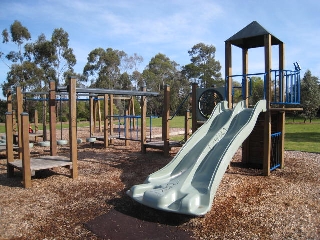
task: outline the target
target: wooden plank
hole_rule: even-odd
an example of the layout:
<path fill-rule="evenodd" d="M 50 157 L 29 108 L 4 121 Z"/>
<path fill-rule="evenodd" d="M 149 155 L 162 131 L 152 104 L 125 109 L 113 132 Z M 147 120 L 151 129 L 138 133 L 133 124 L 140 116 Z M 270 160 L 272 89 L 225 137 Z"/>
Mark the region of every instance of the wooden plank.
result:
<path fill-rule="evenodd" d="M 60 156 L 41 156 L 39 157 L 30 159 L 30 171 L 49 169 L 53 168 L 58 167 L 72 166 L 72 163 L 68 157 Z M 14 161 L 9 163 L 12 166 L 17 169 L 22 170 L 23 168 L 21 159 L 15 159 Z"/>
<path fill-rule="evenodd" d="M 69 81 L 69 123 L 70 153 L 70 159 L 72 163 L 72 167 L 71 174 L 73 179 L 76 179 L 78 176 L 78 164 L 77 159 L 78 155 L 77 148 L 77 124 L 76 103 L 77 105 L 76 98 L 76 78 L 71 77 Z"/>
<path fill-rule="evenodd" d="M 21 117 L 22 137 L 22 163 L 23 179 L 23 183 L 25 188 L 31 188 L 32 186 L 31 180 L 30 161 L 29 139 L 29 117 L 28 113 L 23 112 L 22 114 L 21 112 Z"/>
<path fill-rule="evenodd" d="M 164 141 L 158 141 L 156 142 L 148 142 L 144 144 L 144 148 L 147 148 L 162 149 L 163 151 L 164 147 Z M 181 143 L 174 141 L 169 141 L 169 150 L 172 147 L 181 147 L 182 145 Z"/>
<path fill-rule="evenodd" d="M 55 85 L 55 81 L 50 81 L 49 86 L 50 84 L 49 101 L 49 107 L 50 125 L 50 155 L 55 156 L 53 155 L 57 155 L 57 149 L 56 130 L 56 102 Z"/>

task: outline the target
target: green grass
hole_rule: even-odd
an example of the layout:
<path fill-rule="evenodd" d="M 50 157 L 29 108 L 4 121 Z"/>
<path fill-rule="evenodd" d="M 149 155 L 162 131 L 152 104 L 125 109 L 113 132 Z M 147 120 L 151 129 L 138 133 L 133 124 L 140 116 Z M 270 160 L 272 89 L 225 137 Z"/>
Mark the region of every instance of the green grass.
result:
<path fill-rule="evenodd" d="M 303 124 L 303 119 L 295 119 L 295 123 L 291 118 L 286 118 L 285 150 L 293 150 L 311 152 L 320 152 L 320 119 L 316 119 L 312 120 L 312 123 L 307 122 Z M 173 128 L 184 128 L 184 116 L 176 116 L 169 122 L 169 126 Z M 152 127 L 162 127 L 162 118 L 152 118 Z M 78 127 L 89 127 L 89 122 L 84 121 L 78 123 Z M 0 133 L 5 133 L 5 125 L 0 123 Z M 174 140 L 179 141 L 183 139 L 183 136 L 175 136 L 171 139 Z M 150 118 L 146 118 L 146 123 L 149 128 L 150 125 Z M 63 123 L 62 128 L 68 128 L 68 123 Z M 57 129 L 60 129 L 60 122 L 57 122 Z M 39 129 L 42 130 L 42 125 L 39 123 Z M 118 124 L 118 120 L 113 123 Z M 191 120 L 190 125 L 191 127 Z M 139 123 L 140 126 L 140 120 Z"/>
<path fill-rule="evenodd" d="M 285 128 L 285 150 L 293 150 L 311 152 L 320 152 L 320 122 L 319 120 L 315 121 L 312 121 L 312 123 L 303 123 L 303 119 L 300 123 L 300 121 L 295 121 L 295 123 L 291 123 L 287 121 Z"/>

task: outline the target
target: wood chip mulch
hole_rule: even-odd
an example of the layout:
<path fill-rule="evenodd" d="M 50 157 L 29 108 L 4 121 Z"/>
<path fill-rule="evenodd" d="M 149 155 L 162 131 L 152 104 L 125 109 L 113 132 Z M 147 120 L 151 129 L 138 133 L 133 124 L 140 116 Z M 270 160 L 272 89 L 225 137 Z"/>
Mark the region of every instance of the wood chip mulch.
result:
<path fill-rule="evenodd" d="M 262 175 L 260 170 L 244 168 L 239 163 L 241 156 L 241 150 L 234 156 L 231 166 L 225 174 L 216 194 L 211 211 L 203 217 L 193 217 L 160 211 L 146 207 L 132 200 L 125 193 L 131 186 L 142 183 L 147 176 L 167 164 L 179 149 L 174 147 L 171 151 L 171 157 L 165 158 L 160 150 L 148 150 L 146 154 L 140 153 L 140 146 L 138 142 L 131 142 L 129 147 L 124 146 L 124 142 L 120 140 L 115 140 L 115 145 L 106 149 L 102 148 L 102 143 L 97 142 L 93 145 L 86 143 L 80 144 L 78 150 L 78 160 L 79 177 L 75 180 L 71 179 L 69 170 L 65 168 L 50 170 L 37 171 L 32 180 L 32 189 L 23 189 L 21 183 L 22 177 L 21 172 L 16 171 L 14 178 L 6 178 L 6 156 L 2 153 L 0 161 L 0 239 L 124 239 L 123 234 L 131 231 L 123 231 L 117 235 L 114 231 L 110 237 L 96 234 L 88 226 L 96 219 L 112 220 L 112 214 L 117 213 L 126 217 L 128 221 L 140 221 L 149 224 L 155 224 L 163 228 L 168 226 L 173 234 L 167 237 L 171 239 L 180 239 L 175 234 L 180 231 L 195 239 L 320 239 L 320 154 L 291 151 L 285 152 L 285 168 L 274 170 L 269 178 Z M 32 150 L 32 156 L 48 154 L 48 149 L 35 146 Z M 68 156 L 68 147 L 59 147 L 59 154 Z M 160 239 L 155 229 L 155 237 L 147 237 L 147 231 L 144 239 Z M 77 132 L 85 136 L 89 131 Z M 115 221 L 120 221 L 115 215 Z"/>

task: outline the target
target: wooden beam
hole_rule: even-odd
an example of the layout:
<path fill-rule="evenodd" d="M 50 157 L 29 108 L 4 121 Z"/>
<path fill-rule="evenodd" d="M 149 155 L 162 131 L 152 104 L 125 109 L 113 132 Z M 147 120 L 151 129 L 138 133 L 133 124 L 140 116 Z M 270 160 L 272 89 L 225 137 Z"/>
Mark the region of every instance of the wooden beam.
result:
<path fill-rule="evenodd" d="M 57 148 L 56 129 L 56 102 L 55 85 L 55 81 L 50 81 L 49 84 L 50 89 L 49 96 L 49 108 L 50 126 L 50 155 L 52 156 L 56 156 L 57 154 Z"/>
<path fill-rule="evenodd" d="M 197 130 L 198 126 L 197 121 L 197 107 L 198 109 L 197 102 L 197 96 L 196 91 L 197 93 L 198 84 L 196 83 L 192 83 L 192 133 L 193 133 Z"/>
<path fill-rule="evenodd" d="M 94 126 L 95 128 L 94 121 L 94 116 L 93 118 L 94 112 L 94 97 L 90 96 L 89 100 L 90 110 L 90 136 L 91 138 L 94 134 Z"/>
<path fill-rule="evenodd" d="M 279 69 L 280 71 L 279 76 L 279 80 L 280 86 L 278 87 L 282 89 L 282 94 L 280 97 L 280 101 L 282 101 L 283 103 L 285 96 L 284 91 L 285 87 L 283 74 L 282 70 L 284 70 L 285 64 L 285 55 L 284 50 L 285 52 L 285 47 L 284 43 L 280 43 L 279 46 Z M 280 116 L 279 117 L 278 128 L 281 132 L 280 147 L 279 145 L 280 151 L 280 157 L 279 155 L 280 161 L 280 168 L 284 168 L 284 146 L 285 138 L 284 140 L 285 134 L 285 111 L 281 112 L 279 112 Z"/>
<path fill-rule="evenodd" d="M 124 121 L 125 127 L 125 146 L 129 146 L 129 130 L 130 126 L 129 119 L 127 116 L 129 115 L 129 111 L 127 110 L 125 110 L 125 117 Z"/>
<path fill-rule="evenodd" d="M 108 103 L 109 105 L 108 101 L 109 97 L 108 94 L 104 94 L 104 146 L 105 148 L 108 147 L 109 143 L 109 131 L 108 127 L 109 123 L 108 119 L 107 115 L 108 117 Z"/>
<path fill-rule="evenodd" d="M 264 137 L 264 154 L 263 167 L 263 171 L 264 175 L 268 176 L 270 175 L 270 171 L 271 149 L 271 114 L 270 110 L 271 88 L 271 72 L 270 74 L 271 66 L 271 35 L 267 33 L 264 37 L 264 41 L 265 47 L 264 45 L 265 55 L 265 64 L 266 82 L 265 87 L 266 85 L 266 106 L 267 110 L 265 116 Z"/>
<path fill-rule="evenodd" d="M 77 124 L 76 99 L 76 79 L 72 77 L 69 80 L 69 140 L 70 156 L 72 163 L 71 175 L 74 180 L 78 177 L 78 172 L 77 151 Z"/>
<path fill-rule="evenodd" d="M 7 164 L 7 177 L 12 177 L 14 174 L 14 167 L 9 164 L 10 163 L 14 161 L 13 146 L 13 116 L 12 112 L 7 112 L 6 115 L 6 138 L 6 146 Z M 12 108 L 11 109 L 12 111 Z"/>
<path fill-rule="evenodd" d="M 242 74 L 244 75 L 248 74 L 248 49 L 242 49 Z M 247 108 L 249 105 L 249 85 L 247 79 L 248 78 L 244 79 L 244 85 L 245 83 L 244 90 L 245 88 L 245 93 L 241 93 L 243 94 L 243 100 L 245 100 Z"/>
<path fill-rule="evenodd" d="M 43 106 L 42 110 L 43 122 L 42 121 L 43 125 L 43 141 L 47 141 L 47 114 L 46 116 L 47 110 L 47 101 L 43 101 Z M 45 95 L 43 95 L 43 97 L 45 100 L 47 96 Z"/>
<path fill-rule="evenodd" d="M 30 158 L 29 139 L 29 114 L 24 112 L 22 112 L 20 118 L 21 116 L 22 130 L 22 150 L 23 148 L 22 155 L 22 159 L 23 179 L 23 184 L 25 188 L 30 188 L 32 187 L 31 180 L 31 171 Z"/>
<path fill-rule="evenodd" d="M 111 115 L 110 120 L 110 134 L 111 138 L 113 136 L 114 132 L 113 127 L 113 120 L 114 108 L 113 104 L 114 96 L 115 95 L 111 94 L 109 96 L 109 101 L 110 117 Z M 110 144 L 113 145 L 114 143 L 114 139 L 112 138 L 110 140 Z"/>
<path fill-rule="evenodd" d="M 23 110 L 23 100 L 22 95 L 21 88 L 22 87 L 18 86 L 16 88 L 17 107 L 16 113 L 17 117 L 18 127 L 18 143 L 19 151 L 18 156 L 19 154 L 19 159 L 22 159 L 22 131 L 21 122 L 21 118 L 20 116 Z"/>
<path fill-rule="evenodd" d="M 163 130 L 162 133 L 162 139 L 164 142 L 164 147 L 163 152 L 164 150 L 164 156 L 168 157 L 169 155 L 170 148 L 169 145 L 169 126 L 170 108 L 170 87 L 167 85 L 165 85 L 164 90 L 164 105 L 163 109 L 162 126 Z"/>
<path fill-rule="evenodd" d="M 232 46 L 230 42 L 225 42 L 225 80 L 226 78 L 227 80 L 227 90 L 226 92 L 227 96 L 225 96 L 227 101 L 228 101 L 228 107 L 231 108 L 232 108 L 232 78 L 230 77 L 227 77 L 232 75 Z"/>
<path fill-rule="evenodd" d="M 141 129 L 140 127 L 141 135 L 141 151 L 142 153 L 146 153 L 146 150 L 144 146 L 146 142 L 146 117 L 147 103 L 146 96 L 141 96 L 140 102 L 141 114 Z M 141 90 L 142 91 L 146 91 L 146 87 L 142 87 Z"/>
<path fill-rule="evenodd" d="M 189 138 L 189 134 L 190 126 L 189 127 L 190 123 L 189 125 L 190 119 L 190 112 L 188 109 L 185 113 L 185 121 L 184 126 L 185 124 L 185 130 L 184 139 L 186 142 Z"/>

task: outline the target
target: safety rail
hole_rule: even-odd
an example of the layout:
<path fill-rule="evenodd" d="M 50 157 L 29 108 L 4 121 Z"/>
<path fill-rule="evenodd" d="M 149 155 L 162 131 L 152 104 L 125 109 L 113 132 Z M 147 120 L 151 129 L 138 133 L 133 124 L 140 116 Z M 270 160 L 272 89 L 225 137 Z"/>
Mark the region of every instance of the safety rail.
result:
<path fill-rule="evenodd" d="M 280 156 L 281 151 L 280 147 L 281 137 L 282 133 L 281 132 L 278 132 L 271 134 L 271 158 L 270 167 L 270 171 L 272 171 L 280 167 L 282 165 L 280 164 L 281 158 L 280 160 L 281 154 Z"/>
<path fill-rule="evenodd" d="M 300 104 L 300 82 L 301 84 L 300 75 L 300 70 L 290 71 L 292 70 L 271 70 L 271 73 L 273 77 L 273 98 L 271 102 L 271 104 Z"/>
<path fill-rule="evenodd" d="M 300 75 L 300 68 L 296 68 L 296 70 L 271 70 L 270 72 L 273 83 L 272 85 L 270 103 L 273 104 L 289 105 L 300 104 L 300 86 L 301 82 Z M 256 73 L 252 74 L 232 75 L 226 77 L 226 86 L 227 86 L 229 77 L 233 78 L 242 77 L 241 81 L 242 95 L 246 98 L 252 95 L 252 86 L 253 88 L 252 77 L 255 76 L 261 76 L 264 83 L 263 99 L 266 99 L 266 88 L 267 84 L 266 77 L 267 73 Z M 250 82 L 249 83 L 249 96 L 245 96 L 245 91 L 246 81 Z M 227 96 L 227 87 L 225 89 L 225 99 Z M 239 88 L 232 86 L 232 89 Z M 232 96 L 234 95 L 234 91 L 232 91 Z"/>

